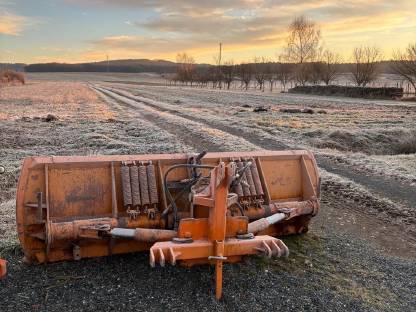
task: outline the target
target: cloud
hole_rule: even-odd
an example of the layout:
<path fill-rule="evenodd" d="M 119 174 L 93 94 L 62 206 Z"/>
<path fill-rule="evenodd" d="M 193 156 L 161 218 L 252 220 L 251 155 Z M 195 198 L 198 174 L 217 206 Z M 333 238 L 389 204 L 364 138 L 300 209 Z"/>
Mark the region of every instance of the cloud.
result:
<path fill-rule="evenodd" d="M 257 6 L 270 1 L 256 0 L 217 0 L 205 1 L 183 0 L 120 0 L 116 1 L 110 0 L 91 0 L 87 1 L 81 0 L 65 0 L 67 3 L 104 8 L 109 7 L 151 9 L 167 12 L 182 11 L 188 11 L 199 12 L 217 10 L 239 9 L 244 8 L 254 8 Z M 280 3 L 284 1 L 276 1 Z"/>
<path fill-rule="evenodd" d="M 169 40 L 169 38 L 146 37 L 140 36 L 121 35 L 119 36 L 113 36 L 105 37 L 101 39 L 90 41 L 94 46 L 99 47 L 106 49 L 132 50 L 147 52 L 153 50 L 156 48 L 162 49 L 167 46 L 171 47 L 175 40 Z"/>
<path fill-rule="evenodd" d="M 275 56 L 277 51 L 284 47 L 287 34 L 287 26 L 295 16 L 305 15 L 318 23 L 322 30 L 323 38 L 327 47 L 341 53 L 349 53 L 352 45 L 356 45 L 359 41 L 365 44 L 376 44 L 378 38 L 381 47 L 389 47 L 388 35 L 394 33 L 394 40 L 409 41 L 411 30 L 416 30 L 416 21 L 414 17 L 414 0 L 342 0 L 214 0 L 206 1 L 184 0 L 88 0 L 59 0 L 77 7 L 95 17 L 99 17 L 103 11 L 110 12 L 123 21 L 123 27 L 115 25 L 111 32 L 103 30 L 98 37 L 81 37 L 80 51 L 72 52 L 74 57 L 87 60 L 101 59 L 109 54 L 113 57 L 127 58 L 140 57 L 173 59 L 178 52 L 186 51 L 194 56 L 200 61 L 212 61 L 212 55 L 217 52 L 218 42 L 223 42 L 227 56 L 235 59 L 250 58 L 255 55 Z M 20 16 L 21 20 L 13 23 L 17 26 L 5 28 L 1 14 L 0 17 L 0 33 L 18 35 L 28 27 L 28 18 Z M 141 18 L 134 18 L 133 12 L 138 12 Z M 8 0 L 0 0 L 0 15 L 1 3 Z"/>
<path fill-rule="evenodd" d="M 0 34 L 15 36 L 19 36 L 25 30 L 29 27 L 35 24 L 35 21 L 29 17 L 17 15 L 7 11 L 0 9 Z"/>
<path fill-rule="evenodd" d="M 287 35 L 287 26 L 294 17 L 303 14 L 318 22 L 322 30 L 325 43 L 331 49 L 345 52 L 345 45 L 354 44 L 363 38 L 371 37 L 371 33 L 379 33 L 403 27 L 409 15 L 410 2 L 405 0 L 396 0 L 394 7 L 390 2 L 379 0 L 369 0 L 365 3 L 357 0 L 346 0 L 342 2 L 326 0 L 308 0 L 286 1 L 260 0 L 235 2 L 231 1 L 212 1 L 201 4 L 195 1 L 131 1 L 125 0 L 117 3 L 123 6 L 135 6 L 142 5 L 149 9 L 153 9 L 155 14 L 144 20 L 130 21 L 129 25 L 135 26 L 141 30 L 141 36 L 114 36 L 92 41 L 95 49 L 110 49 L 118 53 L 128 54 L 129 50 L 133 54 L 141 53 L 148 55 L 152 53 L 174 56 L 178 52 L 184 51 L 191 52 L 196 56 L 201 55 L 207 61 L 207 55 L 216 53 L 218 42 L 223 42 L 228 52 L 235 53 L 247 51 L 261 55 L 265 50 L 271 56 L 284 46 Z M 105 0 L 94 0 L 95 5 L 115 5 Z M 228 3 L 236 3 L 234 8 Z"/>

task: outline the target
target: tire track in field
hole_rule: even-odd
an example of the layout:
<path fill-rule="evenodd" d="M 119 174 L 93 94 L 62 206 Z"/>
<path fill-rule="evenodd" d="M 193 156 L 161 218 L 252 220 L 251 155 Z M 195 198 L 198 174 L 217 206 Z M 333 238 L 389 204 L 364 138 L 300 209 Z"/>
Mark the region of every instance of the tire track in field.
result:
<path fill-rule="evenodd" d="M 173 115 L 178 116 L 190 121 L 195 121 L 207 125 L 212 128 L 216 129 L 240 138 L 262 149 L 275 150 L 281 150 L 294 149 L 294 147 L 280 141 L 276 140 L 276 136 L 270 134 L 262 130 L 255 128 L 242 125 L 238 127 L 228 125 L 224 122 L 212 121 L 202 117 L 192 116 L 184 112 L 179 111 L 178 109 L 169 103 L 157 101 L 143 97 L 134 95 L 130 92 L 118 88 L 108 87 L 102 87 L 102 88 L 127 98 L 144 104 L 162 112 L 167 112 Z"/>
<path fill-rule="evenodd" d="M 369 198 L 366 197 L 366 192 L 362 193 L 352 181 L 346 181 L 340 182 L 330 176 L 324 171 L 325 187 L 330 189 L 324 193 L 323 202 L 323 211 L 319 214 L 316 222 L 324 224 L 329 219 L 333 219 L 337 220 L 348 211 L 348 215 L 353 218 L 359 220 L 364 227 L 360 232 L 359 237 L 364 237 L 376 245 L 389 254 L 393 252 L 392 248 L 386 248 L 394 242 L 399 242 L 407 248 L 398 248 L 394 252 L 406 255 L 408 248 L 413 248 L 415 243 L 411 236 L 403 237 L 403 234 L 409 230 L 403 226 L 396 227 L 392 224 L 380 228 L 380 224 L 387 221 L 381 217 L 373 218 L 374 210 L 368 212 L 368 203 L 372 207 L 376 207 L 380 206 L 384 209 L 389 210 L 388 204 L 376 196 Z M 207 131 L 212 131 L 201 123 L 192 121 L 173 114 L 167 111 L 163 111 L 157 106 L 151 105 L 137 99 L 131 95 L 126 97 L 122 91 L 115 92 L 110 88 L 94 87 L 97 91 L 107 96 L 129 110 L 131 109 L 140 111 L 139 116 L 155 124 L 164 130 L 180 137 L 182 133 L 189 134 L 189 129 L 195 127 L 199 127 L 196 132 L 192 132 L 191 136 L 185 138 L 181 137 L 185 143 L 197 149 L 201 147 L 200 138 L 195 139 L 197 135 L 203 134 L 203 141 L 210 135 Z M 225 151 L 230 149 L 223 146 L 222 143 L 227 143 L 221 140 L 213 144 L 209 139 L 208 144 L 204 147 L 211 147 L 213 151 Z M 344 231 L 357 235 L 357 226 L 349 225 L 338 229 L 335 225 L 334 231 L 342 233 Z M 239 137 L 228 135 L 225 139 L 240 142 L 250 149 L 253 147 L 253 144 Z M 352 199 L 349 194 L 358 192 L 358 195 Z M 235 145 L 234 149 L 241 149 L 241 145 Z M 190 124 L 182 125 L 186 120 Z M 259 145 L 254 145 L 255 149 L 259 149 Z M 332 193 L 331 189 L 336 189 L 336 193 Z M 346 194 L 345 198 L 338 193 Z M 380 237 L 388 237 L 381 241 Z"/>
<path fill-rule="evenodd" d="M 150 132 L 156 134 L 160 138 L 160 142 L 167 152 L 197 152 L 194 148 L 186 144 L 178 137 L 162 129 L 153 123 L 143 118 L 142 114 L 136 110 L 132 110 L 125 106 L 121 105 L 117 102 L 103 93 L 96 89 L 91 85 L 89 85 L 90 88 L 97 92 L 102 99 L 117 115 L 123 119 L 123 124 L 127 125 L 122 127 L 127 136 L 123 139 L 135 139 L 138 135 L 131 131 L 130 130 L 136 129 L 141 129 L 145 128 L 150 131 L 146 134 L 141 134 L 140 136 L 146 137 Z M 117 140 L 122 140 L 122 138 L 118 136 Z M 170 144 L 163 144 L 164 141 Z"/>
<path fill-rule="evenodd" d="M 172 114 L 167 111 L 162 111 L 152 106 L 125 95 L 121 94 L 109 88 L 105 88 L 95 85 L 91 87 L 98 92 L 116 101 L 121 105 L 132 109 L 136 112 L 138 110 L 142 118 L 154 124 L 158 127 L 180 138 L 185 144 L 194 148 L 199 151 L 203 150 L 212 151 L 232 151 L 238 148 L 241 150 L 257 150 L 261 148 L 241 138 L 214 128 L 200 122 L 194 121 Z M 238 146 L 234 143 L 237 142 Z"/>
<path fill-rule="evenodd" d="M 386 198 L 399 206 L 404 206 L 404 212 L 399 207 L 394 214 L 402 214 L 406 218 L 410 217 L 413 224 L 416 220 L 412 215 L 416 213 L 414 205 L 416 201 L 416 187 L 402 184 L 390 178 L 377 176 L 369 176 L 350 167 L 344 164 L 337 163 L 321 154 L 315 154 L 316 159 L 319 167 L 333 174 L 338 175 L 358 184 L 363 186 L 375 195 L 375 197 Z M 196 122 L 200 124 L 204 124 L 214 129 L 218 129 L 235 137 L 239 144 L 235 144 L 235 148 L 241 148 L 246 142 L 254 146 L 254 149 L 278 150 L 285 149 L 293 149 L 293 147 L 276 140 L 275 136 L 261 130 L 250 129 L 250 133 L 245 129 L 226 125 L 218 121 L 214 121 L 199 117 L 188 115 L 187 113 L 179 111 L 170 104 L 134 95 L 130 92 L 110 87 L 102 88 L 132 101 L 141 103 L 158 111 L 165 112 L 192 122 Z"/>
<path fill-rule="evenodd" d="M 364 186 L 366 188 L 374 193 L 406 206 L 412 210 L 416 209 L 415 205 L 416 201 L 416 186 L 405 185 L 391 178 L 378 176 L 374 177 L 358 171 L 345 164 L 337 163 L 324 155 L 315 153 L 315 157 L 319 166 L 329 172 L 346 178 Z M 175 115 L 209 125 L 209 126 L 242 138 L 260 148 L 268 150 L 277 150 L 297 148 L 276 140 L 276 136 L 261 130 L 250 128 L 248 132 L 245 127 L 237 128 L 234 126 L 229 126 L 219 121 L 213 121 L 189 115 L 187 113 L 178 111 L 176 108 L 172 108 L 171 104 L 157 101 L 140 96 L 136 96 L 129 92 L 115 88 L 111 88 L 107 88 L 120 95 L 152 107 L 158 110 L 168 112 Z"/>

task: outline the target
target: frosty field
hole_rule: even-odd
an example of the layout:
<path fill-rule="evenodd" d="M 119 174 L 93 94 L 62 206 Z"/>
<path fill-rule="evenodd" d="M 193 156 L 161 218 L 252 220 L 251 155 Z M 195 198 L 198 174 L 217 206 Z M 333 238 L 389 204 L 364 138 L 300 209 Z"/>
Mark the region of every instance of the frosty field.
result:
<path fill-rule="evenodd" d="M 7 169 L 0 177 L 0 256 L 9 260 L 9 277 L 0 283 L 0 305 L 11 311 L 16 302 L 21 310 L 55 311 L 75 306 L 85 310 L 92 308 L 106 310 L 129 306 L 139 299 L 146 310 L 191 310 L 201 306 L 208 311 L 251 310 L 258 311 L 273 307 L 283 310 L 382 311 L 410 311 L 415 308 L 416 247 L 416 102 L 370 100 L 233 90 L 228 91 L 193 87 L 166 86 L 163 78 L 153 74 L 81 74 L 30 74 L 27 85 L 7 87 L 0 89 L 0 164 Z M 266 261 L 256 257 L 247 258 L 246 263 L 225 265 L 224 299 L 217 303 L 203 291 L 213 287 L 209 267 L 192 268 L 168 267 L 149 270 L 146 254 L 125 255 L 32 267 L 23 263 L 15 231 L 14 199 L 21 160 L 29 155 L 69 155 L 171 153 L 176 152 L 296 149 L 307 148 L 315 153 L 322 178 L 322 207 L 318 216 L 314 218 L 308 234 L 282 238 L 293 252 L 289 258 Z M 254 112 L 257 107 L 265 108 L 265 112 Z M 54 115 L 58 120 L 47 119 L 48 114 Z"/>

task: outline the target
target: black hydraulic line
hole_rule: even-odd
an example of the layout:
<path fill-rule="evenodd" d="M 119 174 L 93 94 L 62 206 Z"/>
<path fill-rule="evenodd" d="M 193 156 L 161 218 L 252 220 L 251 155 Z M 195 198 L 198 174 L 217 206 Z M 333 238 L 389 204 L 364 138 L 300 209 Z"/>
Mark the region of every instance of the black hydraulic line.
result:
<path fill-rule="evenodd" d="M 192 157 L 188 160 L 192 161 L 188 163 L 192 164 L 200 165 L 201 160 L 207 153 L 207 151 L 203 151 L 197 155 Z M 194 169 L 190 170 L 192 173 L 193 178 L 198 178 L 197 171 L 196 173 L 196 168 L 192 168 Z"/>
<path fill-rule="evenodd" d="M 200 164 L 200 160 L 207 154 L 207 151 L 203 151 L 195 157 L 196 164 Z"/>
<path fill-rule="evenodd" d="M 242 216 L 245 216 L 243 207 L 241 205 L 238 201 L 236 203 Z"/>
<path fill-rule="evenodd" d="M 199 177 L 195 178 L 194 178 L 184 186 L 174 198 L 174 203 L 179 198 L 191 187 L 199 180 Z M 171 202 L 167 207 L 162 213 L 162 216 L 165 216 L 169 211 L 172 205 Z"/>
<path fill-rule="evenodd" d="M 179 168 L 186 168 L 207 169 L 213 169 L 216 167 L 214 166 L 207 165 L 191 164 L 178 164 L 170 167 L 165 173 L 164 178 L 164 182 L 165 192 L 172 206 L 174 215 L 174 229 L 177 230 L 178 226 L 178 214 L 177 216 L 178 210 L 175 201 L 170 192 L 168 188 L 167 181 L 168 174 L 173 170 Z"/>

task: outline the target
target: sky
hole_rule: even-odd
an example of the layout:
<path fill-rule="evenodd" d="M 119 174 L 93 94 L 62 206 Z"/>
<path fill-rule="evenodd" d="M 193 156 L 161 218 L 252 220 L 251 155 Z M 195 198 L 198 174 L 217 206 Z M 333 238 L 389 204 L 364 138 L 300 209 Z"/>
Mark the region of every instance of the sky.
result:
<path fill-rule="evenodd" d="M 223 43 L 223 60 L 231 60 L 235 62 L 250 61 L 257 55 L 276 60 L 284 47 L 289 23 L 297 16 L 304 15 L 317 23 L 321 30 L 323 44 L 326 48 L 339 54 L 348 62 L 354 47 L 364 45 L 375 46 L 382 50 L 384 59 L 389 59 L 395 50 L 405 48 L 410 42 L 416 42 L 416 0 L 281 0 L 208 0 L 202 1 L 190 0 L 0 0 L 0 62 L 13 63 L 17 62 L 28 63 L 59 62 L 74 63 L 106 60 L 108 54 L 109 60 L 139 58 L 175 60 L 177 53 L 185 52 L 193 56 L 197 62 L 214 63 L 214 57 L 218 52 L 219 41 Z"/>

